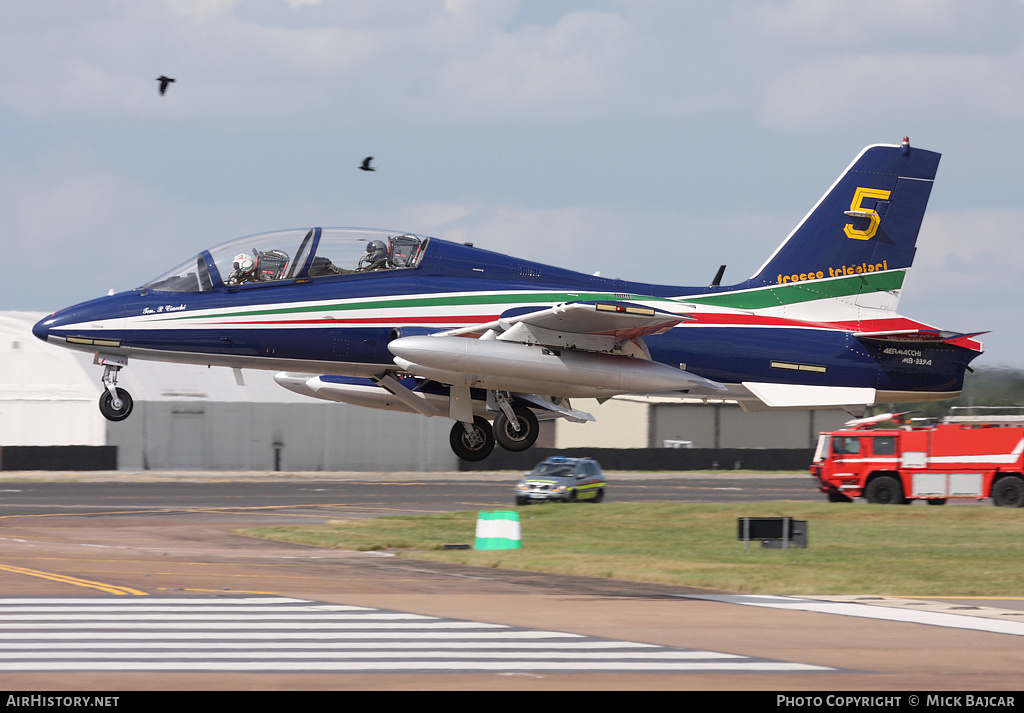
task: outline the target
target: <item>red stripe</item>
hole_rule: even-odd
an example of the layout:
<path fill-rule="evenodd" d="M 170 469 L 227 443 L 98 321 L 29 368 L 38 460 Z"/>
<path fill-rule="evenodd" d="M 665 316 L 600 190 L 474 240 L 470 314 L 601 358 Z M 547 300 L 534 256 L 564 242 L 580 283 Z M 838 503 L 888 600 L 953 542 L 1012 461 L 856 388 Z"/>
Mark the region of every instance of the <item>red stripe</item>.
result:
<path fill-rule="evenodd" d="M 354 324 L 429 324 L 461 325 L 474 321 L 487 322 L 497 320 L 499 315 L 494 316 L 452 317 L 407 317 L 398 318 L 392 317 L 339 319 L 335 318 L 243 321 L 227 322 L 208 322 L 206 326 L 221 325 L 277 325 Z"/>

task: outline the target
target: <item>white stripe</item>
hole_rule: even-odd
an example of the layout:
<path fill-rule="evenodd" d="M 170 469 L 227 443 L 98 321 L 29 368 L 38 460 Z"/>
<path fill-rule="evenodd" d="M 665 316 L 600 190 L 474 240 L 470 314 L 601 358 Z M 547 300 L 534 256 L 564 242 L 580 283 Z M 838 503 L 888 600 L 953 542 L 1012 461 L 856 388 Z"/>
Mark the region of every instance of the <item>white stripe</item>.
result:
<path fill-rule="evenodd" d="M 200 662 L 137 662 L 128 660 L 103 662 L 0 662 L 0 671 L 200 671 L 213 669 L 219 671 L 369 671 L 402 672 L 447 670 L 458 671 L 536 671 L 540 670 L 573 671 L 640 671 L 663 672 L 712 671 L 725 672 L 787 672 L 832 671 L 836 669 L 827 667 L 793 663 L 756 661 L 708 663 L 692 662 L 590 662 L 550 664 L 542 666 L 529 662 L 463 660 L 435 662 L 382 661 L 378 663 L 368 662 L 217 662 L 213 667 Z"/>
<path fill-rule="evenodd" d="M 519 520 L 503 519 L 478 519 L 476 526 L 476 538 L 495 538 L 519 541 L 521 540 L 521 530 Z"/>
<path fill-rule="evenodd" d="M 327 607 L 293 606 L 269 607 L 265 606 L 249 607 L 232 606 L 228 607 L 198 606 L 146 606 L 141 603 L 137 605 L 120 606 L 116 605 L 100 606 L 55 606 L 51 607 L 35 606 L 13 607 L 0 605 L 0 616 L 7 612 L 13 613 L 30 612 L 52 613 L 133 612 L 210 612 L 278 612 L 287 613 L 308 612 L 359 611 L 372 612 L 377 610 L 364 607 L 331 606 Z"/>
<path fill-rule="evenodd" d="M 131 622 L 214 621 L 242 621 L 253 622 L 276 621 L 365 621 L 388 620 L 432 620 L 437 621 L 439 617 L 407 613 L 368 613 L 338 614 L 322 613 L 308 610 L 304 613 L 268 614 L 223 614 L 159 613 L 150 614 L 142 613 L 87 613 L 79 615 L 64 612 L 59 615 L 39 614 L 0 614 L 0 628 L 4 628 L 5 621 L 106 621 Z"/>
<path fill-rule="evenodd" d="M 157 614 L 135 607 L 108 607 L 109 599 L 83 599 L 89 612 L 82 613 L 67 605 L 67 600 L 35 600 L 56 603 L 55 609 L 33 605 L 0 607 L 1 617 L 18 621 L 0 622 L 0 672 L 112 671 L 365 672 L 484 672 L 488 671 L 573 672 L 781 672 L 835 670 L 826 667 L 751 659 L 737 654 L 676 649 L 647 643 L 600 640 L 572 633 L 517 629 L 500 624 L 446 620 L 424 615 L 368 609 L 361 613 L 335 613 L 344 607 L 312 603 L 307 607 L 250 607 L 252 611 L 276 613 L 232 614 L 246 611 L 245 600 L 234 600 L 237 606 L 219 610 L 221 614 L 199 614 L 189 618 L 188 600 L 174 601 L 185 606 L 155 607 Z M 196 610 L 218 611 L 204 600 L 193 600 Z"/>
<path fill-rule="evenodd" d="M 586 660 L 663 660 L 742 659 L 746 657 L 711 652 L 666 651 L 644 652 L 550 652 L 522 650 L 497 652 L 473 651 L 470 655 L 475 659 Z M 327 659 L 334 661 L 356 658 L 361 660 L 374 659 L 407 659 L 446 658 L 467 657 L 467 652 L 426 650 L 413 652 L 403 651 L 358 651 L 346 652 L 336 651 L 325 654 L 320 652 L 294 651 L 223 652 L 203 651 L 202 660 L 280 660 Z M 128 658 L 133 661 L 148 659 L 194 658 L 194 654 L 185 648 L 176 652 L 147 652 L 129 651 L 107 652 L 57 652 L 53 651 L 19 652 L 17 656 L 19 660 L 78 660 L 83 658 L 89 661 L 101 659 L 122 660 Z"/>
<path fill-rule="evenodd" d="M 332 606 L 343 606 L 325 604 L 309 600 L 281 597 L 262 597 L 223 599 L 213 598 L 161 598 L 146 596 L 118 599 L 115 603 L 108 599 L 93 597 L 53 597 L 49 598 L 29 597 L 0 597 L 0 607 L 11 605 L 66 605 L 75 604 L 119 606 L 130 605 L 144 606 L 162 604 L 171 604 L 190 608 L 197 605 L 235 607 L 252 604 L 302 604 L 313 607 Z M 353 609 L 364 609 L 364 607 L 346 607 Z"/>
<path fill-rule="evenodd" d="M 332 651 L 338 649 L 355 651 L 439 649 L 470 649 L 477 650 L 522 648 L 527 645 L 530 650 L 579 650 L 590 649 L 613 650 L 643 648 L 658 649 L 663 647 L 653 644 L 618 641 L 583 641 L 555 642 L 518 640 L 503 642 L 479 641 L 431 641 L 329 642 L 291 641 L 276 639 L 272 641 L 260 641 L 259 646 L 262 650 L 293 649 L 300 646 L 306 650 Z M 152 649 L 192 651 L 210 649 L 253 649 L 253 641 L 229 642 L 218 639 L 213 642 L 186 640 L 182 643 L 162 642 L 128 642 L 120 641 L 115 643 L 92 641 L 82 643 L 60 642 L 49 643 L 29 642 L 9 644 L 0 643 L 0 651 L 107 649 L 124 648 L 129 645 L 132 650 Z M 734 655 L 709 652 L 691 652 L 695 655 L 732 657 Z"/>
<path fill-rule="evenodd" d="M 452 631 L 437 631 L 431 632 L 415 631 L 331 632 L 289 632 L 285 633 L 264 631 L 241 632 L 234 630 L 226 632 L 209 633 L 199 632 L 159 632 L 160 640 L 243 640 L 302 641 L 326 639 L 339 640 L 355 639 L 360 641 L 405 639 L 416 640 L 456 639 L 462 641 L 491 640 L 521 640 L 567 638 L 586 638 L 582 635 L 562 632 L 538 631 L 492 631 L 488 632 Z M 153 640 L 152 632 L 138 631 L 136 626 L 131 632 L 40 632 L 24 633 L 20 632 L 0 633 L 0 640 L 10 641 L 62 639 L 94 641 L 103 640 Z"/>
<path fill-rule="evenodd" d="M 425 622 L 405 622 L 401 623 L 381 622 L 356 623 L 306 622 L 304 616 L 302 621 L 297 619 L 291 621 L 259 622 L 247 627 L 244 623 L 192 622 L 151 622 L 139 623 L 135 622 L 87 623 L 79 622 L 49 623 L 0 623 L 0 631 L 26 629 L 122 629 L 160 631 L 167 629 L 228 630 L 254 629 L 265 630 L 309 629 L 326 630 L 336 629 L 347 630 L 398 629 L 439 629 L 508 628 L 504 625 L 472 622 L 437 621 Z"/>
<path fill-rule="evenodd" d="M 797 610 L 920 624 L 1024 636 L 1024 622 L 1002 621 L 984 618 L 938 612 L 918 611 L 883 606 L 819 601 L 777 596 L 747 595 L 678 595 L 682 597 L 780 609 Z"/>

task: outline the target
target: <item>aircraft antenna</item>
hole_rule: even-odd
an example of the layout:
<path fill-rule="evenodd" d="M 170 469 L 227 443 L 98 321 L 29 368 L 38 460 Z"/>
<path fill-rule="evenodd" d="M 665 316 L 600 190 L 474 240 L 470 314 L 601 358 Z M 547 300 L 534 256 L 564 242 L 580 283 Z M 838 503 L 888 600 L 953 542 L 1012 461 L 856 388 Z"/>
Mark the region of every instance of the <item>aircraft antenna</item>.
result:
<path fill-rule="evenodd" d="M 720 286 L 723 275 L 727 265 L 721 265 L 718 270 L 710 286 Z"/>

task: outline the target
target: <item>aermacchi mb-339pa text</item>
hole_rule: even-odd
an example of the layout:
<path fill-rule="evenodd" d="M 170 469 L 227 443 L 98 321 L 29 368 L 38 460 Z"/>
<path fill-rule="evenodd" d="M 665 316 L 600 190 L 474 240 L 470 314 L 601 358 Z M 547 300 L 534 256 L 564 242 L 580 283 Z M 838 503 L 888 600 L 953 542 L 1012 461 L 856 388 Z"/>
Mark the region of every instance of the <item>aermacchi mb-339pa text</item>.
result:
<path fill-rule="evenodd" d="M 116 384 L 118 373 L 132 358 L 273 371 L 280 386 L 311 397 L 452 419 L 451 447 L 464 460 L 481 460 L 498 444 L 511 451 L 527 450 L 537 439 L 539 419 L 594 420 L 591 415 L 573 407 L 570 399 L 635 394 L 736 400 L 746 409 L 843 407 L 860 416 L 871 403 L 949 399 L 960 393 L 966 368 L 983 347 L 972 335 L 943 331 L 896 313 L 939 160 L 938 154 L 904 144 L 867 146 L 753 277 L 739 284 L 696 287 L 679 287 L 601 278 L 413 233 L 320 227 L 249 236 L 211 248 L 137 289 L 85 302 L 52 314 L 34 325 L 36 337 L 57 345 L 93 353 L 103 370 L 100 409 L 109 420 L 126 419 L 132 408 L 132 397 Z M 663 246 L 662 254 L 684 256 L 686 250 Z"/>

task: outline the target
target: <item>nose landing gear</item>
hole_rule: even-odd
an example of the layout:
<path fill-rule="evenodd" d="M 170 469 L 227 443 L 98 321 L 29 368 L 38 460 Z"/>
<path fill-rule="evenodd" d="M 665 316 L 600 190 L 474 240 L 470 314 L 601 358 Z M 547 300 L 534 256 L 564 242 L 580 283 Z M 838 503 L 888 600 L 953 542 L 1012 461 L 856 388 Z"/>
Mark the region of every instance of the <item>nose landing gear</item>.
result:
<path fill-rule="evenodd" d="M 117 387 L 117 376 L 120 369 L 127 365 L 127 358 L 98 354 L 94 363 L 104 365 L 104 372 L 101 380 L 105 388 L 99 399 L 99 407 L 103 416 L 110 421 L 120 421 L 126 419 L 131 413 L 133 406 L 133 399 L 127 390 Z"/>

